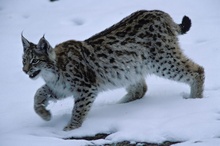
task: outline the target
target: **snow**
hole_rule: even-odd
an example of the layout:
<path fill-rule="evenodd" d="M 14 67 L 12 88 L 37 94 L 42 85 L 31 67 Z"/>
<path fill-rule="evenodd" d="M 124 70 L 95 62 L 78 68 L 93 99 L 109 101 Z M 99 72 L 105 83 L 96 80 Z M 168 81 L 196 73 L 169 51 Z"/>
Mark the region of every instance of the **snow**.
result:
<path fill-rule="evenodd" d="M 99 145 L 125 140 L 132 141 L 159 143 L 166 141 L 183 141 L 178 146 L 215 146 L 220 145 L 220 78 L 219 74 L 220 68 L 220 50 L 219 33 L 220 13 L 219 9 L 220 1 L 216 0 L 185 0 L 179 1 L 171 0 L 167 1 L 159 0 L 137 0 L 133 1 L 123 0 L 113 0 L 109 1 L 95 0 L 91 1 L 83 0 L 78 1 L 66 0 L 60 0 L 52 3 L 47 0 L 40 0 L 36 1 L 26 0 L 1 0 L 0 5 L 0 43 L 1 49 L 0 66 L 1 70 L 0 81 L 1 88 L 0 93 L 0 146 L 22 146 L 26 145 L 39 146 L 49 145 L 58 146 Z M 52 111 L 53 117 L 51 121 L 47 122 L 42 120 L 34 113 L 33 106 L 33 97 L 35 92 L 44 82 L 40 79 L 33 81 L 28 78 L 22 71 L 22 62 L 21 58 L 23 51 L 21 43 L 20 35 L 22 31 L 27 39 L 37 43 L 44 33 L 46 38 L 53 47 L 58 43 L 71 39 L 82 40 L 87 38 L 119 21 L 124 17 L 135 11 L 141 9 L 158 9 L 169 13 L 176 22 L 180 22 L 183 16 L 186 15 L 192 19 L 192 28 L 187 34 L 179 37 L 181 45 L 185 53 L 196 62 L 204 67 L 206 75 L 204 97 L 203 99 L 184 99 L 183 96 L 189 93 L 189 88 L 187 85 L 151 76 L 146 79 L 148 84 L 149 89 L 144 98 L 136 101 L 124 104 L 115 104 L 125 93 L 125 89 L 119 89 L 102 93 L 97 98 L 88 116 L 83 124 L 80 128 L 67 132 L 61 131 L 70 118 L 74 99 L 70 98 L 55 103 L 51 102 L 48 108 Z M 98 133 L 106 133 L 111 134 L 104 139 L 91 141 L 81 140 L 64 140 L 62 138 L 86 136 L 91 136 Z"/>

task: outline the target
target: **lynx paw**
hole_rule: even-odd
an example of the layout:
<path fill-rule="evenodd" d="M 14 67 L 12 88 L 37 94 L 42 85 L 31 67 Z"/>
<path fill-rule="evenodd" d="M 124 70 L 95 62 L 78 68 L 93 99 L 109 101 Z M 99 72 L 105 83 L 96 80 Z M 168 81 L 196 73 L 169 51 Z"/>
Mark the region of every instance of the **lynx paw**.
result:
<path fill-rule="evenodd" d="M 80 127 L 82 125 L 77 125 L 67 124 L 69 125 L 65 126 L 63 130 L 66 131 L 74 130 L 75 129 Z"/>
<path fill-rule="evenodd" d="M 51 120 L 51 116 L 52 118 L 50 111 L 46 110 L 44 106 L 37 106 L 39 107 L 35 107 L 36 114 L 37 113 L 43 120 L 47 121 Z"/>

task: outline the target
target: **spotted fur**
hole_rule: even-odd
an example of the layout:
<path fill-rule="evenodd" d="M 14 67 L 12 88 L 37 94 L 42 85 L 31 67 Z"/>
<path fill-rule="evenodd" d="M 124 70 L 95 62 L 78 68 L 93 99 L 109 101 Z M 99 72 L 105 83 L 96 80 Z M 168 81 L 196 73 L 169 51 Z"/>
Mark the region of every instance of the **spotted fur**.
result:
<path fill-rule="evenodd" d="M 75 102 L 71 119 L 64 130 L 71 130 L 81 126 L 95 99 L 99 92 L 114 88 L 125 87 L 128 93 L 119 101 L 122 103 L 127 102 L 142 98 L 147 90 L 147 86 L 145 81 L 145 77 L 150 74 L 154 74 L 158 76 L 188 84 L 191 88 L 190 98 L 203 98 L 204 69 L 185 56 L 182 52 L 178 43 L 177 35 L 186 33 L 190 29 L 191 23 L 190 19 L 186 15 L 183 19 L 181 24 L 176 24 L 168 14 L 164 12 L 155 10 L 151 11 L 142 10 L 136 12 L 125 18 L 118 23 L 107 29 L 83 41 L 78 41 L 72 40 L 64 42 L 52 48 L 47 40 L 43 36 L 37 45 L 30 42 L 22 36 L 22 41 L 24 49 L 23 60 L 23 71 L 28 74 L 31 79 L 40 76 L 45 80 L 45 85 L 38 89 L 34 98 L 34 108 L 37 114 L 45 120 L 51 120 L 51 113 L 46 109 L 49 100 L 58 100 L 70 96 L 74 96 Z"/>

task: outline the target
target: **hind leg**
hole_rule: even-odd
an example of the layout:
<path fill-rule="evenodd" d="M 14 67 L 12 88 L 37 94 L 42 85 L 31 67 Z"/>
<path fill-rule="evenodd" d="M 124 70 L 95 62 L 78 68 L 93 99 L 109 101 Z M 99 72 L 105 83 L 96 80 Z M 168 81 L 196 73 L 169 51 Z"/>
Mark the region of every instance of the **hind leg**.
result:
<path fill-rule="evenodd" d="M 147 90 L 147 86 L 144 78 L 142 79 L 138 82 L 134 84 L 128 86 L 126 89 L 128 93 L 118 102 L 120 103 L 124 103 L 136 100 L 137 99 L 138 99 L 142 98 L 145 94 Z"/>
<path fill-rule="evenodd" d="M 154 69 L 154 73 L 159 76 L 169 79 L 186 83 L 190 86 L 191 90 L 190 94 L 190 98 L 202 98 L 203 96 L 203 89 L 205 74 L 204 76 L 204 71 L 203 67 L 200 66 L 189 59 L 180 52 L 176 51 L 179 53 L 175 53 L 172 57 L 163 57 L 166 58 L 159 61 L 157 61 L 157 62 Z"/>
<path fill-rule="evenodd" d="M 191 87 L 190 99 L 191 98 L 203 98 L 204 79 L 205 77 L 204 72 L 204 68 L 198 65 L 195 66 L 196 70 L 192 70 L 189 72 L 191 79 L 190 79 L 187 81 L 188 83 Z"/>

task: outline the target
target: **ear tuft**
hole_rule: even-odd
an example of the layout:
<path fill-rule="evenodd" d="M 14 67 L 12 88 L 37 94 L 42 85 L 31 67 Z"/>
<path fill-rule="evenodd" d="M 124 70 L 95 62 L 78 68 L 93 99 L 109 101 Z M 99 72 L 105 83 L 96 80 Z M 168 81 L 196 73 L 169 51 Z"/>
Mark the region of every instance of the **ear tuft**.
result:
<path fill-rule="evenodd" d="M 30 47 L 30 43 L 23 35 L 23 31 L 21 34 L 21 38 L 23 46 L 23 50 L 25 51 Z"/>

